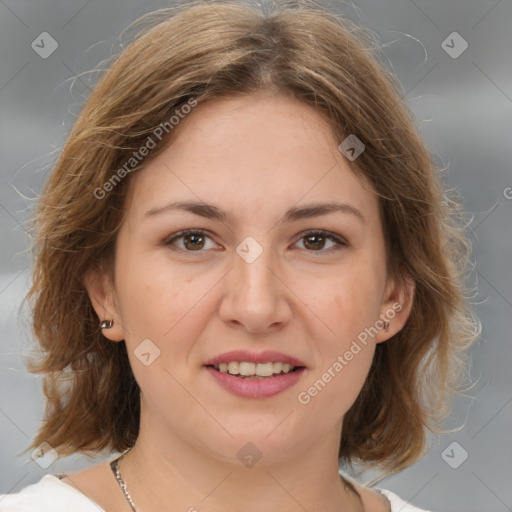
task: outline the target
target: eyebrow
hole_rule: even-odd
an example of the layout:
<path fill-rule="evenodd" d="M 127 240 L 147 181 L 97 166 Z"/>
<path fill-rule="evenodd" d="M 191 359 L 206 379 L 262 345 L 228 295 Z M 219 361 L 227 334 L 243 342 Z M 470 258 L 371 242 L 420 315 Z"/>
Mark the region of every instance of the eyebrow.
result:
<path fill-rule="evenodd" d="M 335 212 L 339 212 L 352 215 L 364 223 L 366 219 L 361 212 L 356 208 L 348 204 L 333 202 L 327 202 L 323 203 L 313 203 L 299 207 L 292 207 L 286 211 L 283 218 L 283 222 L 288 222 L 330 214 Z M 206 218 L 220 221 L 224 223 L 231 223 L 231 216 L 218 207 L 214 205 L 202 202 L 190 201 L 175 201 L 167 204 L 161 207 L 157 207 L 150 210 L 145 213 L 144 218 L 150 217 L 170 211 L 185 211 Z"/>

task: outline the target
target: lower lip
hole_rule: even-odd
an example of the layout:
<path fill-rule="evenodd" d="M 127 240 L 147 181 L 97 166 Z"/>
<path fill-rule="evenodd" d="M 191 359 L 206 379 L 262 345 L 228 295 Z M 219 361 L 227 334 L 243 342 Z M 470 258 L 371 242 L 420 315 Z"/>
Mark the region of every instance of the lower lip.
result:
<path fill-rule="evenodd" d="M 292 372 L 262 379 L 247 379 L 239 378 L 228 373 L 221 372 L 216 370 L 211 367 L 205 367 L 209 372 L 223 388 L 238 396 L 249 398 L 264 398 L 273 396 L 282 392 L 297 383 L 304 372 L 306 368 L 301 368 Z"/>

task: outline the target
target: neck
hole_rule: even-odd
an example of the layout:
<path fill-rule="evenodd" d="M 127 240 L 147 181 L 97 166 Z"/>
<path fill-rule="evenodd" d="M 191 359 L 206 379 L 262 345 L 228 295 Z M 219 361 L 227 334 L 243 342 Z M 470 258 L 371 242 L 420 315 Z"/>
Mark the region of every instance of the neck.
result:
<path fill-rule="evenodd" d="M 293 451 L 293 455 L 274 459 L 265 456 L 251 467 L 223 460 L 209 448 L 195 445 L 178 437 L 168 430 L 158 432 L 153 422 L 151 429 L 146 429 L 141 417 L 140 434 L 134 447 L 125 455 L 120 465 L 121 473 L 138 511 L 151 510 L 185 510 L 191 512 L 206 510 L 213 512 L 228 512 L 239 510 L 254 512 L 265 510 L 271 512 L 290 512 L 300 510 L 322 510 L 328 512 L 360 512 L 364 511 L 360 498 L 340 477 L 338 470 L 337 448 L 339 444 L 339 433 L 334 432 L 307 449 Z"/>

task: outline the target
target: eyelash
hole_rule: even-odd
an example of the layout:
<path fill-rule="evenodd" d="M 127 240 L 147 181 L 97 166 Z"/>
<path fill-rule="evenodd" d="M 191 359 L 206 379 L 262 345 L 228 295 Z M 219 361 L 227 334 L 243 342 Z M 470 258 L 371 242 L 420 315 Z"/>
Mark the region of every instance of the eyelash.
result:
<path fill-rule="evenodd" d="M 314 253 L 330 253 L 348 245 L 343 239 L 329 232 L 322 230 L 310 230 L 301 234 L 301 236 L 298 241 L 309 236 L 315 235 L 319 235 L 326 239 L 330 240 L 336 243 L 338 245 L 325 250 L 321 249 L 316 251 L 305 249 L 307 252 Z M 173 235 L 164 241 L 164 245 L 168 246 L 172 246 L 174 242 L 188 235 L 193 235 L 204 236 L 211 239 L 207 232 L 202 230 L 189 229 L 181 231 Z M 193 251 L 176 247 L 172 247 L 172 250 L 180 251 L 190 253 L 201 253 L 205 251 L 201 249 Z"/>

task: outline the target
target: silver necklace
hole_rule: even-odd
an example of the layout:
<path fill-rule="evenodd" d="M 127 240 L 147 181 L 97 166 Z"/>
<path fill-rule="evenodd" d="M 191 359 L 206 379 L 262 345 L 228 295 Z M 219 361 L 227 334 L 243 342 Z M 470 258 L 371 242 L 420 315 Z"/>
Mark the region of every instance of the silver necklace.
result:
<path fill-rule="evenodd" d="M 119 462 L 125 456 L 124 452 L 121 456 L 110 463 L 110 466 L 115 477 L 117 482 L 119 485 L 132 511 L 133 512 L 137 512 L 135 505 L 127 489 L 127 487 L 121 476 L 119 468 Z"/>
<path fill-rule="evenodd" d="M 137 512 L 135 505 L 129 493 L 126 485 L 121 476 L 119 468 L 119 464 L 121 460 L 127 452 L 124 452 L 122 455 L 110 463 L 111 469 L 132 511 L 133 512 Z M 349 483 L 349 489 L 353 492 L 358 496 L 360 500 L 362 506 L 362 501 L 360 496 L 358 492 Z M 346 480 L 340 475 L 341 478 L 344 483 L 347 484 Z"/>

